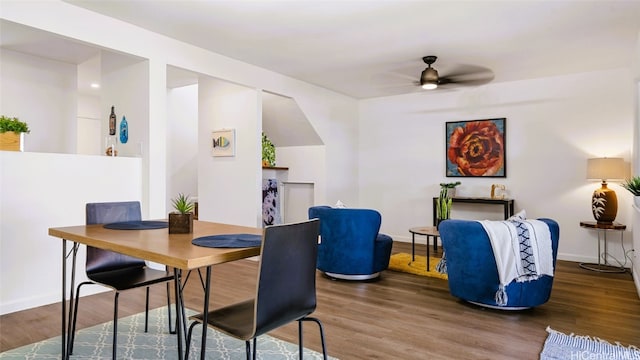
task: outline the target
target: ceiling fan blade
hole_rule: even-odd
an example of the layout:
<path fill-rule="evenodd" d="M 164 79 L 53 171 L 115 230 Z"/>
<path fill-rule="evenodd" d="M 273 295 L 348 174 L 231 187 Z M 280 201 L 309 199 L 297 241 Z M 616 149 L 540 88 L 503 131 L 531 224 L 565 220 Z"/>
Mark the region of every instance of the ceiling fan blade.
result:
<path fill-rule="evenodd" d="M 456 84 L 469 86 L 486 84 L 494 79 L 494 73 L 489 69 L 484 67 L 472 65 L 462 65 L 452 70 L 448 71 L 446 75 L 441 76 L 439 80 L 440 85 Z"/>
<path fill-rule="evenodd" d="M 488 83 L 492 81 L 494 77 L 493 75 L 487 77 L 469 78 L 465 79 L 449 78 L 439 78 L 439 85 L 455 85 L 476 86 L 483 85 Z"/>

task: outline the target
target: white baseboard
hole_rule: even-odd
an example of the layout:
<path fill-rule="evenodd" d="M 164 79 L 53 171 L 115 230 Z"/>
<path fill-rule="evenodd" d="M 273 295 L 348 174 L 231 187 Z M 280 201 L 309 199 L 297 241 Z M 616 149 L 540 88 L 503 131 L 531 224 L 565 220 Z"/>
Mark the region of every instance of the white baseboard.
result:
<path fill-rule="evenodd" d="M 9 302 L 0 304 L 0 315 L 3 315 L 15 312 L 29 309 L 37 307 L 61 302 L 61 295 L 58 293 L 49 293 L 38 296 L 27 298 L 23 298 Z M 112 290 L 99 286 L 89 286 L 87 287 L 83 287 L 82 293 L 82 297 Z"/>

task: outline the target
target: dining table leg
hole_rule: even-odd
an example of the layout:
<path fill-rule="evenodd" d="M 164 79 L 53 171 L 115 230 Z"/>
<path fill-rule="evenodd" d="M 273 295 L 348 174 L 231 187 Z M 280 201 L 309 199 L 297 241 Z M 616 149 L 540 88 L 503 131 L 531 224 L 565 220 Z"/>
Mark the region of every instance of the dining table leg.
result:
<path fill-rule="evenodd" d="M 201 343 L 201 354 L 200 359 L 205 360 L 206 350 L 206 344 L 208 325 L 209 301 L 210 294 L 211 272 L 211 266 L 207 266 L 206 270 L 206 274 L 204 294 L 203 317 L 203 325 Z"/>
<path fill-rule="evenodd" d="M 78 243 L 73 242 L 72 248 L 70 254 L 67 254 L 67 240 L 63 238 L 62 251 L 62 278 L 61 323 L 61 349 L 62 359 L 66 360 L 70 358 L 71 342 L 73 338 L 72 329 L 72 319 L 74 308 L 75 291 L 74 290 L 75 284 L 76 262 L 79 245 Z M 69 297 L 68 312 L 67 309 L 67 301 L 66 297 L 67 281 L 67 259 L 68 255 L 72 255 L 71 260 L 71 272 L 69 292 Z"/>
<path fill-rule="evenodd" d="M 174 267 L 174 287 L 175 299 L 176 321 L 176 330 L 178 359 L 183 360 L 184 358 L 183 346 L 184 340 L 184 325 L 185 321 L 184 316 L 184 304 L 182 296 L 181 285 L 181 270 Z"/>
<path fill-rule="evenodd" d="M 66 330 L 66 291 L 66 255 L 67 241 L 64 239 L 62 239 L 62 286 L 61 315 L 61 349 L 62 359 L 64 360 L 68 359 L 67 355 Z"/>

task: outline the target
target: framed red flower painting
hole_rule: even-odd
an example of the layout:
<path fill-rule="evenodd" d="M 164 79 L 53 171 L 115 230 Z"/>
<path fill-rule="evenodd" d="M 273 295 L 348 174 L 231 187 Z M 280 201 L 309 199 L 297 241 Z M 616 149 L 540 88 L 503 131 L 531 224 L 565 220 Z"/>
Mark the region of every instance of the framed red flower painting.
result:
<path fill-rule="evenodd" d="M 506 118 L 497 118 L 479 120 L 446 122 L 446 177 L 506 177 Z"/>

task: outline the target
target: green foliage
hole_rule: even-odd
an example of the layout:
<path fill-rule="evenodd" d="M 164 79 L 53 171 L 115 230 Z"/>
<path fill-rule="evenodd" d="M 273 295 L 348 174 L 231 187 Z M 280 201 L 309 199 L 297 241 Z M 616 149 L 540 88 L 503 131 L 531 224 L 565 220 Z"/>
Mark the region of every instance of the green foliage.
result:
<path fill-rule="evenodd" d="M 3 115 L 0 118 L 0 133 L 8 132 L 25 133 L 29 133 L 30 131 L 27 123 L 21 121 L 15 117 L 7 117 Z"/>
<path fill-rule="evenodd" d="M 621 185 L 635 196 L 640 196 L 640 176 L 636 176 L 626 180 L 626 181 Z"/>
<path fill-rule="evenodd" d="M 185 195 L 181 193 L 179 193 L 178 197 L 173 199 L 172 198 L 172 203 L 176 211 L 182 214 L 192 213 L 195 207 L 195 203 L 190 199 L 189 195 Z"/>
<path fill-rule="evenodd" d="M 449 219 L 452 204 L 452 200 L 449 195 L 449 189 L 452 189 L 461 184 L 460 180 L 452 183 L 440 183 L 440 188 L 441 186 L 439 197 L 437 200 L 436 217 L 441 220 Z"/>
<path fill-rule="evenodd" d="M 270 166 L 275 166 L 275 147 L 269 138 L 263 133 L 262 134 L 262 158 L 263 162 L 266 161 L 269 165 Z"/>
<path fill-rule="evenodd" d="M 440 183 L 441 188 L 445 189 L 445 190 L 449 188 L 454 188 L 459 185 L 461 185 L 461 182 L 459 181 L 455 181 L 457 182 L 447 183 Z"/>

